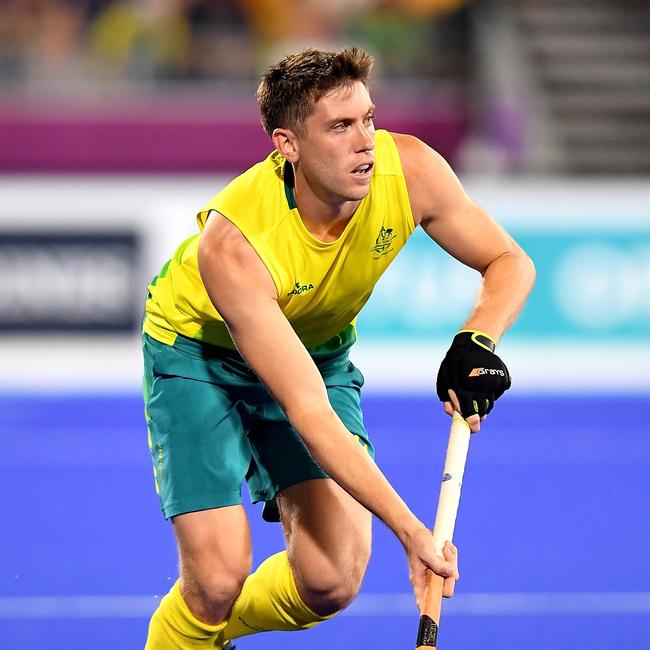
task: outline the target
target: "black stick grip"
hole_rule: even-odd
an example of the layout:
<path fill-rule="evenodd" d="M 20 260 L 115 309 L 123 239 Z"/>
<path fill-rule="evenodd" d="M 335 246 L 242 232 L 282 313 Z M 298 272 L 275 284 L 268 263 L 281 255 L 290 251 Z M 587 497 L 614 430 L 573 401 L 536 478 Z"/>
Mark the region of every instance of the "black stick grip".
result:
<path fill-rule="evenodd" d="M 435 648 L 437 644 L 437 640 L 438 626 L 434 620 L 428 615 L 422 615 L 419 620 L 418 635 L 417 634 L 416 648 L 425 647 L 431 647 Z"/>

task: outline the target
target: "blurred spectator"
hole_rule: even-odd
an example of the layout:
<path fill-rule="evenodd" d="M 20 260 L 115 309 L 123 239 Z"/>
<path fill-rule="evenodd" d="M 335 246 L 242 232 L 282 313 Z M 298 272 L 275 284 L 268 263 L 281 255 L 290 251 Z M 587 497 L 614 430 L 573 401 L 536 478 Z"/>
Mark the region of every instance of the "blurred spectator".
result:
<path fill-rule="evenodd" d="M 182 10 L 184 3 L 180 0 L 119 0 L 108 5 L 89 26 L 89 50 L 98 63 L 98 76 L 118 74 L 137 78 L 181 78 L 187 75 L 189 69 L 190 29 L 189 23 Z"/>
<path fill-rule="evenodd" d="M 391 78 L 464 79 L 467 71 L 468 51 L 468 26 L 463 6 L 468 3 L 464 0 L 375 0 L 363 9 L 349 15 L 346 27 L 349 41 L 360 43 L 376 54 L 384 77 Z"/>
<path fill-rule="evenodd" d="M 337 48 L 342 44 L 356 42 L 369 48 L 377 57 L 379 71 L 388 76 L 427 78 L 449 72 L 448 61 L 462 51 L 463 38 L 456 38 L 464 28 L 461 9 L 467 0 L 287 0 L 281 4 L 273 0 L 5 0 L 0 5 L 0 81 L 7 82 L 73 80 L 172 80 L 255 79 L 267 60 L 307 45 Z M 454 38 L 443 38 L 451 30 Z"/>
<path fill-rule="evenodd" d="M 0 8 L 0 73 L 3 81 L 30 77 L 47 78 L 74 75 L 78 70 L 78 59 L 77 54 L 81 45 L 81 36 L 86 10 L 85 4 L 64 0 L 4 0 Z"/>
<path fill-rule="evenodd" d="M 191 40 L 189 77 L 195 79 L 245 79 L 253 77 L 256 73 L 253 43 L 254 35 L 246 12 L 242 0 L 185 0 L 185 14 L 190 26 Z"/>

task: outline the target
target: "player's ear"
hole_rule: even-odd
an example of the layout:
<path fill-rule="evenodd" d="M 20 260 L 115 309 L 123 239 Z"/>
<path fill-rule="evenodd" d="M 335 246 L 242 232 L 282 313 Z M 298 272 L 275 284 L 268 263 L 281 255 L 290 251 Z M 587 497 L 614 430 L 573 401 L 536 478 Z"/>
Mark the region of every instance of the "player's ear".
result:
<path fill-rule="evenodd" d="M 297 163 L 299 156 L 299 148 L 297 138 L 295 133 L 289 129 L 275 128 L 272 134 L 272 137 L 275 147 L 283 156 L 286 160 L 292 163 Z"/>

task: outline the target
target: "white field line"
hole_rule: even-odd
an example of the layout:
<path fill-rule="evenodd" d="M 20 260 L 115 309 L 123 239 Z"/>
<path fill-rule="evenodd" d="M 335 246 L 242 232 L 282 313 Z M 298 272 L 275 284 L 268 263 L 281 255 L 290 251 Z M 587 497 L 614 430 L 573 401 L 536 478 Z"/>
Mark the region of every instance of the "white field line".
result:
<path fill-rule="evenodd" d="M 515 593 L 473 593 L 459 594 L 443 604 L 445 615 L 472 616 L 557 616 L 650 615 L 650 592 L 560 592 L 531 593 L 519 592 Z M 0 620 L 25 619 L 105 619 L 148 618 L 157 606 L 159 596 L 96 596 L 38 596 L 0 597 Z M 412 593 L 366 593 L 360 595 L 342 615 L 349 616 L 417 616 Z"/>
<path fill-rule="evenodd" d="M 556 592 L 534 593 L 523 592 L 497 593 L 488 592 L 457 594 L 454 598 L 444 602 L 444 615 L 483 616 L 561 615 L 611 615 L 650 614 L 650 592 Z M 412 616 L 416 611 L 413 596 L 407 593 L 384 594 L 376 593 L 360 594 L 345 613 L 350 615 L 359 616 L 389 615 Z"/>

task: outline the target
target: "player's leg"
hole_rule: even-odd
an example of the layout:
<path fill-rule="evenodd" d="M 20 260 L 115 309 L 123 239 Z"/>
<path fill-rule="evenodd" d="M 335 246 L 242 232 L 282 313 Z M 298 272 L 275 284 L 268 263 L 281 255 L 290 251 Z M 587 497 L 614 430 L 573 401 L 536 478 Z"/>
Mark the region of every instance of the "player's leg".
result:
<path fill-rule="evenodd" d="M 179 515 L 173 519 L 174 530 L 178 544 L 181 594 L 192 612 L 200 619 L 215 625 L 224 620 L 230 609 L 251 569 L 252 553 L 248 522 L 243 506 L 231 506 Z"/>
<path fill-rule="evenodd" d="M 257 410 L 258 421 L 250 430 L 254 461 L 247 477 L 249 490 L 255 501 L 266 501 L 268 506 L 276 502 L 274 498 L 279 493 L 289 550 L 266 559 L 247 580 L 230 614 L 224 633 L 226 638 L 236 638 L 264 630 L 300 630 L 309 628 L 324 620 L 349 602 L 357 591 L 369 556 L 370 538 L 370 515 L 331 481 L 315 462 L 277 404 L 269 403 Z M 363 378 L 344 356 L 333 359 L 331 372 L 323 372 L 331 403 L 349 430 L 355 434 L 372 457 L 374 450 L 363 425 L 359 401 L 359 393 Z M 264 517 L 273 522 L 273 509 L 266 507 Z"/>
<path fill-rule="evenodd" d="M 299 593 L 307 606 L 322 617 L 332 615 L 349 605 L 358 593 L 370 556 L 371 544 L 371 514 L 330 479 L 318 479 L 304 482 L 283 490 L 278 497 L 289 560 Z"/>
<path fill-rule="evenodd" d="M 295 631 L 307 629 L 325 620 L 349 604 L 359 589 L 370 553 L 371 515 L 330 479 L 321 478 L 303 482 L 282 491 L 278 496 L 288 550 L 274 555 L 264 561 L 252 575 L 248 577 L 230 613 L 224 633 L 225 638 L 230 639 L 270 630 Z"/>
<path fill-rule="evenodd" d="M 230 613 L 224 633 L 225 638 L 232 639 L 267 630 L 294 631 L 308 629 L 332 616 L 350 603 L 358 592 L 370 554 L 371 530 L 371 515 L 329 478 L 319 478 L 305 481 L 280 491 L 278 497 L 288 550 L 274 555 L 264 561 L 246 581 Z"/>
<path fill-rule="evenodd" d="M 170 592 L 163 598 L 150 623 L 146 650 L 166 650 L 202 647 L 222 648 L 225 619 L 239 593 L 251 567 L 251 547 L 248 522 L 242 506 L 230 506 L 179 515 L 173 518 L 174 531 L 178 545 L 180 577 Z"/>
<path fill-rule="evenodd" d="M 290 561 L 300 593 L 308 606 L 320 615 L 332 615 L 349 604 L 358 592 L 370 556 L 371 536 L 371 514 L 333 481 L 328 478 L 306 481 L 287 487 L 278 493 L 278 498 Z M 345 352 L 319 364 L 327 389 L 330 403 L 348 429 L 374 458 L 374 450 L 364 425 L 360 402 L 360 394 L 363 383 L 363 376 L 348 359 Z"/>
<path fill-rule="evenodd" d="M 158 492 L 165 517 L 172 520 L 180 556 L 180 579 L 162 600 L 151 621 L 146 650 L 164 650 L 204 647 L 221 648 L 223 621 L 250 569 L 251 556 L 248 524 L 241 503 L 241 485 L 251 460 L 251 448 L 242 423 L 242 415 L 226 384 L 228 380 L 220 363 L 210 361 L 205 354 L 161 344 L 145 336 L 145 400 L 150 443 Z M 209 381 L 218 376 L 218 384 Z"/>

